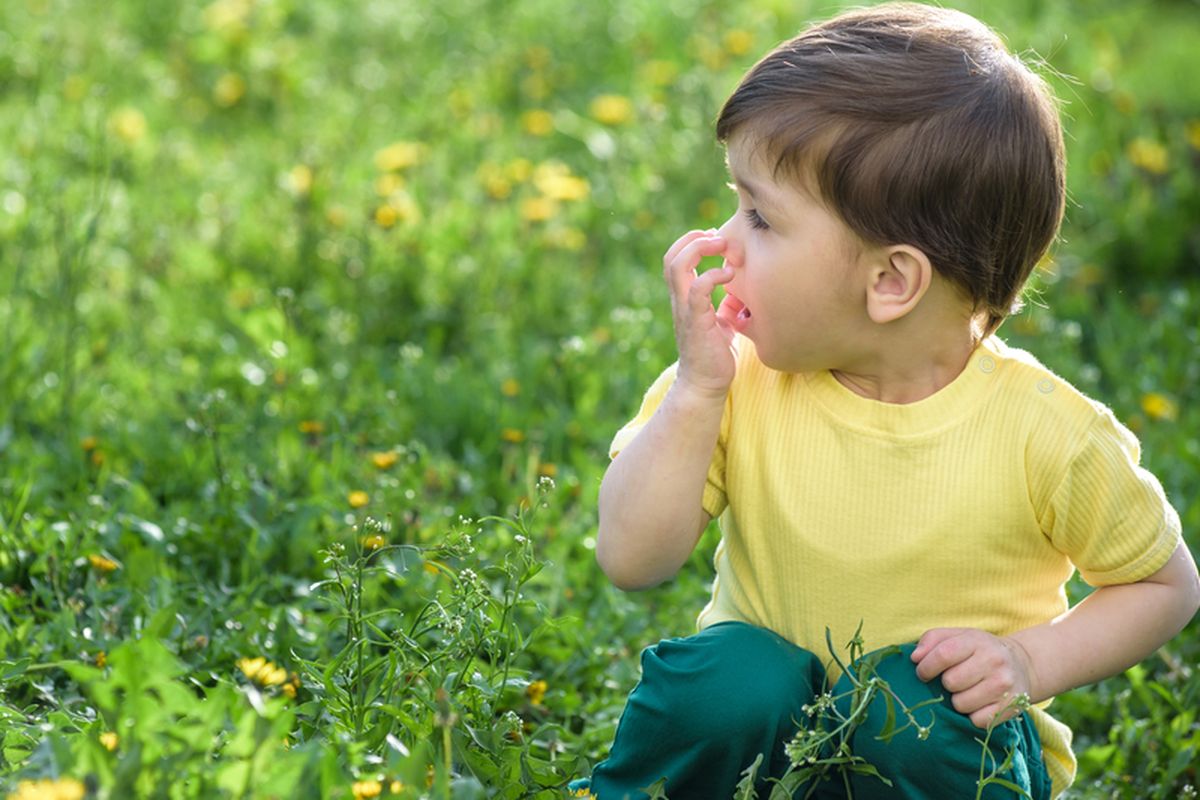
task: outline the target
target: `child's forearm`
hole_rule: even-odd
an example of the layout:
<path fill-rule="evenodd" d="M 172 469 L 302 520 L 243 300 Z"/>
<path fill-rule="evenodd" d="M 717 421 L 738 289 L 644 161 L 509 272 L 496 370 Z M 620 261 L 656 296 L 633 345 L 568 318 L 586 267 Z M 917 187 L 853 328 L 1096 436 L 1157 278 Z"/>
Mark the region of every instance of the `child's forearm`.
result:
<path fill-rule="evenodd" d="M 600 566 L 617 587 L 627 590 L 649 588 L 673 576 L 687 559 L 709 519 L 701 505 L 708 469 L 719 434 L 725 396 L 715 393 L 705 393 L 677 380 L 650 421 L 627 447 L 618 454 L 605 474 L 599 495 L 599 526 L 596 553 Z"/>
<path fill-rule="evenodd" d="M 1036 702 L 1121 672 L 1149 655 L 1179 632 L 1195 614 L 1200 603 L 1200 591 L 1195 564 L 1186 546 L 1181 543 L 1167 564 L 1148 579 L 1136 583 L 1100 587 L 1076 606 L 1051 622 L 1020 631 L 1008 637 L 1023 649 L 1029 661 L 1031 699 Z"/>

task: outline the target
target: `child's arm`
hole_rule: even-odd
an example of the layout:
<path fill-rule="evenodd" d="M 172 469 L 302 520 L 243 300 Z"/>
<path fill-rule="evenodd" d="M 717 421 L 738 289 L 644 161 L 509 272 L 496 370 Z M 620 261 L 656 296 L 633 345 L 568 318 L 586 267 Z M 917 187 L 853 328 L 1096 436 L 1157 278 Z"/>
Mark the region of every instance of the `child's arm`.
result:
<path fill-rule="evenodd" d="M 919 677 L 927 681 L 940 675 L 956 709 L 969 716 L 978 727 L 985 727 L 1018 694 L 1027 693 L 1033 702 L 1040 702 L 1068 690 L 1117 674 L 1142 660 L 1183 629 L 1200 607 L 1200 577 L 1188 547 L 1181 542 L 1165 566 L 1140 582 L 1098 588 L 1084 600 L 1054 620 L 1001 638 L 977 629 L 953 628 L 932 629 L 924 634 L 912 655 Z M 1008 711 L 1000 719 L 1011 717 L 1016 712 Z"/>
<path fill-rule="evenodd" d="M 664 276 L 670 288 L 674 325 L 680 356 L 676 378 L 658 410 L 628 446 L 617 455 L 604 476 L 599 497 L 600 517 L 596 553 L 600 566 L 617 587 L 628 590 L 647 588 L 672 577 L 689 556 L 709 519 L 701 504 L 707 473 L 718 438 L 725 400 L 737 366 L 731 348 L 734 333 L 728 322 L 738 313 L 732 297 L 715 312 L 711 300 L 715 287 L 732 279 L 730 268 L 714 269 L 697 276 L 696 269 L 702 257 L 722 254 L 726 241 L 713 231 L 693 231 L 680 238 L 664 256 Z"/>

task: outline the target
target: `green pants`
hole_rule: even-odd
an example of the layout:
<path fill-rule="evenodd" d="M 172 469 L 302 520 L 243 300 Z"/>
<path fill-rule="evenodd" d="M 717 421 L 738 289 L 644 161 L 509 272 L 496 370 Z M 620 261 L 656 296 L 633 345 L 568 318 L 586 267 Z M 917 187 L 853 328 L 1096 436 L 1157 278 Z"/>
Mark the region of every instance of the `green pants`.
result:
<path fill-rule="evenodd" d="M 619 724 L 609 758 L 596 766 L 590 782 L 572 784 L 573 789 L 588 788 L 600 800 L 646 797 L 640 789 L 666 777 L 665 791 L 672 800 L 723 800 L 731 797 L 743 771 L 761 754 L 758 795 L 766 800 L 772 787 L 765 779 L 782 777 L 790 763 L 784 748 L 802 722 L 810 729 L 813 724 L 805 709 L 824 688 L 825 672 L 820 659 L 767 630 L 736 621 L 710 627 L 691 637 L 664 640 L 642 652 L 642 680 L 632 692 Z M 871 775 L 853 774 L 801 787 L 793 796 L 818 798 L 968 800 L 975 799 L 985 733 L 954 709 L 939 679 L 924 683 L 916 675 L 910 645 L 881 661 L 875 671 L 908 707 L 940 695 L 941 700 L 916 712 L 923 725 L 936 718 L 925 741 L 911 727 L 885 743 L 876 736 L 885 726 L 887 707 L 881 696 L 870 705 L 864 720 L 849 740 L 854 755 L 862 757 L 892 783 L 891 787 Z M 1023 788 L 1035 800 L 1049 800 L 1050 788 L 1037 733 L 1024 715 L 996 727 L 989 742 L 988 772 L 1012 750 L 1012 765 L 1001 777 Z M 989 800 L 1017 796 L 1012 790 L 989 784 L 982 795 Z M 835 698 L 851 687 L 844 675 L 831 691 Z M 840 712 L 849 714 L 849 700 L 845 698 Z M 897 713 L 897 726 L 905 720 Z"/>

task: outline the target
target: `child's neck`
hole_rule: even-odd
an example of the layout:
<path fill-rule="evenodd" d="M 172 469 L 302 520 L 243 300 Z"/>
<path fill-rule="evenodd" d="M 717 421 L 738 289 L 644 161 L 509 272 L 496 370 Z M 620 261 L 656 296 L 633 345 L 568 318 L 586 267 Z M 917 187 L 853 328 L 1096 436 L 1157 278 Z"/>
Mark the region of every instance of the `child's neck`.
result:
<path fill-rule="evenodd" d="M 881 345 L 881 349 L 850 369 L 834 369 L 830 372 L 838 382 L 860 396 L 886 403 L 899 404 L 912 403 L 927 398 L 951 383 L 964 369 L 979 340 L 969 327 L 955 335 L 917 339 L 904 336 L 896 337 Z M 919 347 L 908 345 L 914 341 L 920 341 Z"/>

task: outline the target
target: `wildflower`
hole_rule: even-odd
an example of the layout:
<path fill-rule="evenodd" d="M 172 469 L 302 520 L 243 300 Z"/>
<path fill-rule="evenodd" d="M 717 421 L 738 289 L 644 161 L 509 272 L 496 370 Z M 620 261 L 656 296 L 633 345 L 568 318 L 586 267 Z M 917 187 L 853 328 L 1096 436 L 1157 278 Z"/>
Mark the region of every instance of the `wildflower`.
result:
<path fill-rule="evenodd" d="M 521 117 L 522 128 L 527 133 L 534 136 L 542 137 L 547 136 L 554 131 L 554 124 L 552 114 L 542 109 L 535 109 L 523 113 Z"/>
<path fill-rule="evenodd" d="M 480 168 L 478 175 L 479 181 L 490 197 L 497 200 L 504 199 L 511 195 L 512 189 L 512 182 L 498 165 L 486 161 Z"/>
<path fill-rule="evenodd" d="M 297 197 L 307 197 L 311 191 L 314 177 L 312 169 L 308 165 L 300 164 L 293 167 L 286 175 L 283 182 L 284 187 L 288 192 Z"/>
<path fill-rule="evenodd" d="M 1178 407 L 1172 400 L 1160 393 L 1152 392 L 1144 395 L 1141 400 L 1141 407 L 1148 417 L 1155 420 L 1175 421 L 1178 416 Z"/>
<path fill-rule="evenodd" d="M 505 169 L 506 176 L 511 180 L 520 183 L 528 181 L 533 173 L 533 164 L 529 159 L 523 158 L 516 158 L 506 164 Z"/>
<path fill-rule="evenodd" d="M 344 227 L 347 217 L 346 211 L 342 206 L 336 205 L 331 205 L 325 212 L 326 221 L 333 227 L 337 229 Z"/>
<path fill-rule="evenodd" d="M 382 451 L 372 453 L 370 457 L 372 463 L 377 469 L 384 470 L 389 469 L 397 463 L 398 455 L 395 451 Z"/>
<path fill-rule="evenodd" d="M 640 70 L 643 79 L 648 83 L 655 86 L 667 86 L 673 83 L 679 71 L 678 65 L 670 60 L 657 59 L 645 63 Z"/>
<path fill-rule="evenodd" d="M 510 428 L 506 428 L 501 431 L 501 439 L 507 443 L 518 444 L 525 440 L 525 436 L 524 432 L 518 429 Z"/>
<path fill-rule="evenodd" d="M 404 783 L 399 780 L 391 780 L 389 787 L 389 792 L 392 794 L 397 795 L 402 793 L 404 789 Z"/>
<path fill-rule="evenodd" d="M 352 785 L 352 790 L 355 800 L 361 800 L 368 798 L 378 797 L 382 791 L 382 784 L 376 780 L 357 781 Z"/>
<path fill-rule="evenodd" d="M 304 420 L 299 423 L 299 431 L 304 434 L 315 435 L 323 433 L 325 429 L 324 424 L 317 420 Z"/>
<path fill-rule="evenodd" d="M 1196 150 L 1200 150 L 1200 120 L 1191 120 L 1186 125 L 1186 138 L 1192 148 Z"/>
<path fill-rule="evenodd" d="M 586 800 L 596 800 L 596 796 L 590 792 L 590 788 L 586 787 L 581 787 L 571 791 L 570 797 L 583 798 Z"/>
<path fill-rule="evenodd" d="M 138 109 L 126 106 L 113 112 L 108 121 L 109 130 L 116 136 L 127 144 L 132 145 L 136 144 L 143 139 L 147 131 L 147 125 L 144 115 Z"/>
<path fill-rule="evenodd" d="M 549 478 L 553 478 L 557 476 L 557 467 L 554 463 L 544 462 L 539 464 L 538 471 L 539 476 Z"/>
<path fill-rule="evenodd" d="M 81 800 L 85 797 L 86 791 L 84 784 L 77 780 L 69 778 L 51 779 L 47 778 L 33 781 L 20 781 L 17 785 L 15 792 L 7 795 L 7 800 Z"/>
<path fill-rule="evenodd" d="M 242 99 L 246 92 L 246 82 L 238 73 L 225 73 L 219 78 L 214 86 L 212 94 L 214 102 L 222 108 L 229 108 L 235 105 Z"/>
<path fill-rule="evenodd" d="M 89 453 L 97 449 L 98 445 L 98 439 L 94 436 L 87 436 L 82 439 L 80 443 L 81 448 L 84 452 Z"/>
<path fill-rule="evenodd" d="M 252 659 L 240 659 L 236 665 L 247 678 L 258 685 L 266 687 L 284 684 L 288 679 L 288 673 L 282 668 L 260 656 Z"/>
<path fill-rule="evenodd" d="M 99 740 L 106 750 L 111 752 L 117 749 L 119 742 L 119 736 L 117 733 L 110 731 L 100 733 Z"/>
<path fill-rule="evenodd" d="M 586 179 L 572 175 L 568 167 L 560 162 L 550 161 L 539 165 L 533 173 L 533 181 L 538 190 L 547 198 L 559 201 L 571 201 L 582 200 L 588 196 L 590 188 Z"/>
<path fill-rule="evenodd" d="M 426 561 L 423 565 L 423 569 L 428 573 L 436 576 L 441 574 L 441 570 L 435 562 Z"/>
<path fill-rule="evenodd" d="M 391 195 L 386 203 L 377 208 L 375 214 L 375 222 L 382 228 L 390 228 L 399 222 L 416 221 L 420 219 L 420 211 L 412 197 L 406 193 L 398 190 Z"/>
<path fill-rule="evenodd" d="M 399 141 L 377 151 L 374 157 L 374 163 L 381 172 L 399 171 L 415 165 L 424 160 L 426 149 L 424 143 L 409 141 Z"/>
<path fill-rule="evenodd" d="M 1126 149 L 1127 156 L 1134 165 L 1146 171 L 1156 175 L 1165 174 L 1168 170 L 1168 151 L 1160 142 L 1144 137 L 1138 137 L 1129 143 Z"/>
<path fill-rule="evenodd" d="M 92 567 L 99 572 L 104 573 L 110 573 L 118 569 L 120 565 L 113 560 L 99 554 L 89 554 L 88 560 Z"/>
<path fill-rule="evenodd" d="M 385 204 L 377 208 L 375 212 L 374 217 L 376 224 L 385 229 L 393 227 L 398 220 L 399 215 L 396 209 L 389 204 Z"/>
<path fill-rule="evenodd" d="M 403 189 L 405 185 L 405 181 L 401 175 L 389 172 L 381 175 L 377 178 L 374 184 L 375 191 L 378 196 L 386 198 Z"/>
<path fill-rule="evenodd" d="M 587 236 L 579 229 L 572 227 L 569 227 L 554 231 L 548 236 L 546 241 L 549 245 L 563 249 L 572 252 L 578 252 L 582 250 L 587 242 Z"/>
<path fill-rule="evenodd" d="M 94 658 L 94 662 L 97 667 L 103 669 L 107 664 L 107 656 L 105 651 L 98 651 Z"/>
<path fill-rule="evenodd" d="M 543 680 L 537 680 L 530 683 L 526 688 L 525 692 L 527 697 L 533 705 L 541 705 L 548 688 L 547 682 Z"/>
<path fill-rule="evenodd" d="M 282 691 L 289 699 L 295 699 L 296 696 L 301 684 L 299 676 L 294 673 L 292 673 L 287 683 L 283 684 Z"/>
<path fill-rule="evenodd" d="M 347 501 L 351 507 L 356 509 L 364 507 L 370 502 L 370 498 L 367 492 L 360 490 L 350 491 L 347 497 Z"/>
<path fill-rule="evenodd" d="M 518 395 L 520 391 L 520 384 L 515 378 L 509 378 L 502 382 L 500 389 L 502 395 L 506 397 L 514 397 Z"/>
<path fill-rule="evenodd" d="M 547 197 L 533 197 L 524 199 L 520 206 L 520 215 L 526 220 L 532 222 L 544 222 L 554 217 L 558 210 L 558 204 L 553 200 Z"/>
<path fill-rule="evenodd" d="M 245 31 L 246 25 L 246 20 L 251 10 L 251 0 L 217 0 L 204 9 L 202 16 L 206 27 L 215 32 L 230 34 L 239 34 Z"/>
<path fill-rule="evenodd" d="M 387 540 L 382 535 L 376 534 L 362 538 L 362 545 L 365 551 L 374 551 L 383 547 L 387 544 Z"/>
<path fill-rule="evenodd" d="M 93 465 L 99 467 L 105 462 L 105 455 L 103 451 L 97 449 L 97 450 L 91 452 L 90 456 L 90 460 Z"/>
<path fill-rule="evenodd" d="M 752 33 L 743 29 L 734 29 L 727 32 L 724 37 L 724 45 L 727 52 L 734 56 L 739 56 L 744 55 L 750 50 L 753 45 L 754 38 Z"/>
<path fill-rule="evenodd" d="M 631 120 L 633 113 L 633 107 L 631 101 L 625 96 L 613 94 L 604 94 L 595 98 L 590 105 L 589 111 L 593 118 L 606 125 L 621 125 Z"/>

